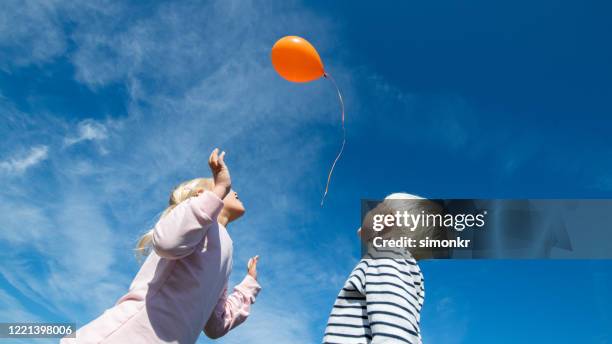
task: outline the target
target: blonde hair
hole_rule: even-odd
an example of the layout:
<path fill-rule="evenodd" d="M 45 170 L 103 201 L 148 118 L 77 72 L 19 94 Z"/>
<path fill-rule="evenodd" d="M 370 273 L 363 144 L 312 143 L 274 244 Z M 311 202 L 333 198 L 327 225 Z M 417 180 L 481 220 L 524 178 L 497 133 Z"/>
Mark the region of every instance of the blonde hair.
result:
<path fill-rule="evenodd" d="M 200 191 L 205 190 L 211 191 L 213 189 L 214 185 L 212 178 L 196 178 L 182 182 L 171 191 L 167 208 L 160 214 L 158 221 L 172 211 L 177 205 L 186 200 L 197 195 Z M 154 229 L 151 229 L 141 236 L 137 243 L 135 250 L 136 255 L 139 260 L 144 256 L 148 255 L 150 251 Z"/>

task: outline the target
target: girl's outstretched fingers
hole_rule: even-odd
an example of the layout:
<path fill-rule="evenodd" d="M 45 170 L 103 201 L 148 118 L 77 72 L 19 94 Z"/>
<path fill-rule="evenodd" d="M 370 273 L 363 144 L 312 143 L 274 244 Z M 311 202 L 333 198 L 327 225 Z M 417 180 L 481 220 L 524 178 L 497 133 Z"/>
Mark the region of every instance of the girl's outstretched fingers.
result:
<path fill-rule="evenodd" d="M 224 165 L 224 161 L 225 151 L 221 151 L 223 152 L 219 155 L 218 160 L 219 164 Z"/>
<path fill-rule="evenodd" d="M 231 187 L 231 179 L 228 167 L 225 163 L 224 159 L 225 155 L 225 150 L 219 156 L 219 149 L 215 148 L 210 155 L 208 160 L 209 166 L 213 176 L 214 186 L 213 191 L 220 199 L 224 199 L 230 191 Z"/>
<path fill-rule="evenodd" d="M 216 163 L 218 155 L 218 148 L 215 148 L 211 153 L 208 160 L 209 165 L 211 168 L 216 167 Z"/>
<path fill-rule="evenodd" d="M 247 266 L 248 274 L 255 279 L 257 279 L 257 264 L 259 259 L 259 255 L 257 255 L 249 259 Z"/>

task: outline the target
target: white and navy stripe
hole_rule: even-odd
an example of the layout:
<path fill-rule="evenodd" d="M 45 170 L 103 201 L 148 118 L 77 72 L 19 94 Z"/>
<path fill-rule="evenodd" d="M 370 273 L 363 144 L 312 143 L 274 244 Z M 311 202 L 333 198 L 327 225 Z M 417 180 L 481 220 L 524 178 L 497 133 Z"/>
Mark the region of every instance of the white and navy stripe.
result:
<path fill-rule="evenodd" d="M 419 323 L 421 310 L 424 300 L 424 280 L 420 269 L 414 259 L 409 256 L 395 257 L 391 258 L 387 255 L 375 255 L 367 254 L 355 267 L 338 295 L 331 312 L 325 332 L 323 343 L 330 344 L 362 344 L 397 343 L 420 344 L 421 340 Z"/>

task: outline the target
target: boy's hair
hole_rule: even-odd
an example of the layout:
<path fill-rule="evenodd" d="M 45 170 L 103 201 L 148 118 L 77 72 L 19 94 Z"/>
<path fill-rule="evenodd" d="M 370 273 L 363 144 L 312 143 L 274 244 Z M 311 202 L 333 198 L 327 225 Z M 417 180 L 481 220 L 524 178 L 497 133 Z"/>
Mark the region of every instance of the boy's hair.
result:
<path fill-rule="evenodd" d="M 443 209 L 442 205 L 436 202 L 416 195 L 405 193 L 393 193 L 385 197 L 384 201 L 368 212 L 364 218 L 360 235 L 363 242 L 368 243 L 372 241 L 375 237 L 381 237 L 387 239 L 409 238 L 415 240 L 418 246 L 419 241 L 426 238 L 433 239 L 446 239 L 446 230 L 439 225 L 441 221 L 426 221 L 422 223 L 415 224 L 415 227 L 411 229 L 397 225 L 387 226 L 383 229 L 379 231 L 374 230 L 373 226 L 374 220 L 374 216 L 394 215 L 398 212 L 402 214 L 415 215 L 439 215 L 443 216 Z M 414 248 L 406 248 L 415 259 L 427 259 L 439 257 L 445 257 L 448 253 L 446 250 L 442 251 L 439 249 L 424 248 L 416 247 Z"/>

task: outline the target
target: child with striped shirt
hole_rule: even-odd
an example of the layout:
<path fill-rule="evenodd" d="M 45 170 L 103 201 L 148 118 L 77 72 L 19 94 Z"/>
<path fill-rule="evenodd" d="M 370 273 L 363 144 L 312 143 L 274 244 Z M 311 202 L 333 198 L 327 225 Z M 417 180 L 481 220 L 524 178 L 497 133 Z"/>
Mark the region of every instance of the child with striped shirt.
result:
<path fill-rule="evenodd" d="M 416 259 L 432 258 L 433 253 L 424 248 L 405 249 L 393 248 L 376 248 L 372 243 L 373 238 L 377 236 L 388 238 L 396 237 L 400 234 L 418 240 L 427 236 L 434 238 L 440 235 L 441 231 L 434 227 L 419 227 L 407 232 L 393 226 L 386 228 L 379 232 L 372 230 L 372 219 L 375 214 L 394 214 L 398 211 L 418 214 L 424 211 L 428 213 L 440 213 L 441 207 L 433 202 L 410 194 L 396 193 L 386 197 L 384 201 L 366 215 L 363 224 L 358 233 L 367 247 L 367 251 L 351 273 L 337 297 L 330 315 L 323 340 L 324 344 L 384 344 L 398 343 L 421 344 L 420 321 L 420 313 L 424 302 L 425 292 L 423 276 Z"/>

